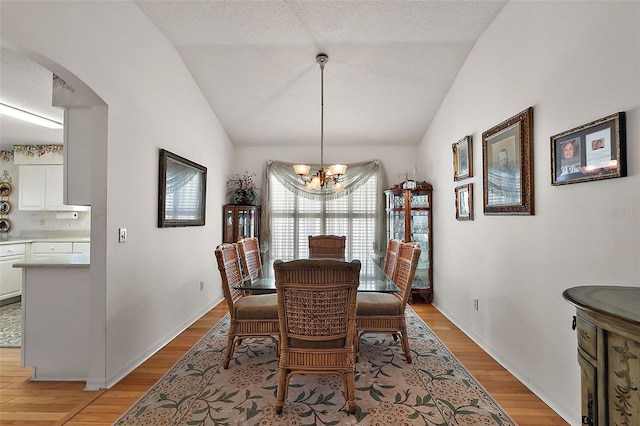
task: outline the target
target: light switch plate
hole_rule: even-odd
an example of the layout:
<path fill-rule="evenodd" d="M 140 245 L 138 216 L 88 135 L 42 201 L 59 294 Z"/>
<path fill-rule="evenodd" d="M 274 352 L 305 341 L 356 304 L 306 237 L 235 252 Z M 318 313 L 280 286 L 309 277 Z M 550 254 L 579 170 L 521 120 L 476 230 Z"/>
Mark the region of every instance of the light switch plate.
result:
<path fill-rule="evenodd" d="M 125 243 L 127 240 L 127 229 L 125 228 L 119 228 L 119 243 Z"/>

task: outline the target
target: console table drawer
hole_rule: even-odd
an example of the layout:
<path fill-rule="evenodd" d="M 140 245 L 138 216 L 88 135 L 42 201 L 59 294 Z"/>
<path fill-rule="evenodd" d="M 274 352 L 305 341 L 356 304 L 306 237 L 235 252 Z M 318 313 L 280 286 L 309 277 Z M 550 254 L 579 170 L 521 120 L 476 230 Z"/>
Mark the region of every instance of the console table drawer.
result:
<path fill-rule="evenodd" d="M 597 327 L 584 319 L 578 315 L 577 318 L 577 334 L 578 344 L 580 348 L 581 348 L 594 359 L 597 359 Z"/>

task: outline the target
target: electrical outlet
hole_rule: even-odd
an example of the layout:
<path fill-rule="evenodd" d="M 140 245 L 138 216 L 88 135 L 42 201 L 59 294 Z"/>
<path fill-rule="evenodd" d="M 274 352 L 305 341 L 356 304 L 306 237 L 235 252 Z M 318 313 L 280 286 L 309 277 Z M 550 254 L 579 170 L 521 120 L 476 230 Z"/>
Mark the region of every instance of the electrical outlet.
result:
<path fill-rule="evenodd" d="M 474 308 L 477 312 L 479 309 L 479 300 L 478 298 L 474 298 Z"/>
<path fill-rule="evenodd" d="M 203 291 L 204 287 L 204 281 L 201 280 L 200 283 L 200 291 Z"/>
<path fill-rule="evenodd" d="M 119 228 L 119 243 L 125 243 L 127 240 L 127 229 L 125 228 Z"/>

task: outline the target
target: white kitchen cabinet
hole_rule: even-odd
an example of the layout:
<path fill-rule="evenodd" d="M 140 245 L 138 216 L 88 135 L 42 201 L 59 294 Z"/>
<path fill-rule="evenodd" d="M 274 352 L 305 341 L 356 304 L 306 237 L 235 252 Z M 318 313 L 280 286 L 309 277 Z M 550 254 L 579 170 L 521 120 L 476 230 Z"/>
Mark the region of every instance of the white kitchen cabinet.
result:
<path fill-rule="evenodd" d="M 73 242 L 73 250 L 72 248 L 73 253 L 89 253 L 90 251 L 90 243 L 88 242 Z"/>
<path fill-rule="evenodd" d="M 15 263 L 25 261 L 25 257 L 26 247 L 24 243 L 19 243 L 15 244 L 6 244 L 0 245 L 0 300 L 4 300 L 21 294 L 22 278 L 22 269 L 11 267 Z"/>
<path fill-rule="evenodd" d="M 19 187 L 18 192 L 19 204 L 18 209 L 23 210 L 75 211 L 84 211 L 89 209 L 85 206 L 78 206 L 64 205 L 63 200 L 64 180 L 63 169 L 63 165 L 55 164 L 57 165 L 22 165 L 19 169 Z"/>
<path fill-rule="evenodd" d="M 88 253 L 90 252 L 90 242 L 34 242 L 31 247 L 33 260 L 42 260 L 66 257 L 73 254 Z"/>

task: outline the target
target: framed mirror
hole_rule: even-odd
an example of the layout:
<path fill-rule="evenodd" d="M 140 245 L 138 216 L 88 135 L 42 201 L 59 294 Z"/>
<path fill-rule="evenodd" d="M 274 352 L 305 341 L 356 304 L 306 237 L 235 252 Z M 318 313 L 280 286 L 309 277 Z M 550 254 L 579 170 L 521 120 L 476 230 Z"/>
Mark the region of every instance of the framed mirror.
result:
<path fill-rule="evenodd" d="M 161 148 L 159 167 L 159 194 L 158 227 L 204 226 L 205 222 L 206 190 L 207 168 Z"/>

